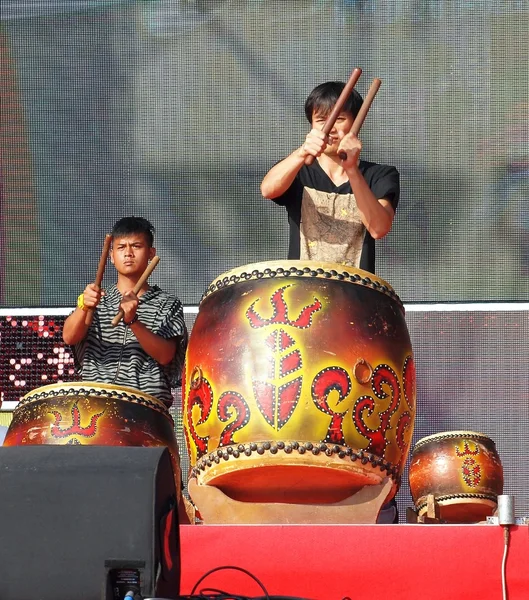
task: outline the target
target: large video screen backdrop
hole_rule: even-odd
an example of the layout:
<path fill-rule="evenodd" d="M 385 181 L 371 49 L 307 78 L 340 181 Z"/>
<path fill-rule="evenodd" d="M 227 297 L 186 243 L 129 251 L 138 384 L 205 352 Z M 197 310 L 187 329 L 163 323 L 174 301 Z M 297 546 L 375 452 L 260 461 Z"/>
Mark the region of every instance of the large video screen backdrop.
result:
<path fill-rule="evenodd" d="M 2 4 L 0 89 L 2 96 L 0 305 L 5 306 L 70 306 L 95 272 L 104 236 L 118 217 L 133 214 L 148 217 L 157 227 L 157 248 L 162 260 L 153 278 L 163 287 L 178 294 L 186 304 L 196 304 L 207 285 L 221 273 L 244 264 L 286 257 L 287 233 L 285 211 L 260 197 L 259 184 L 268 167 L 301 144 L 308 127 L 303 114 L 304 98 L 318 82 L 347 78 L 355 65 L 364 70 L 357 88 L 363 94 L 375 76 L 384 80 L 361 134 L 365 158 L 396 165 L 401 172 L 402 194 L 393 232 L 378 244 L 378 271 L 406 302 L 453 301 L 527 301 L 529 289 L 529 46 L 527 1 L 454 0 L 166 0 L 136 1 L 12 0 Z"/>

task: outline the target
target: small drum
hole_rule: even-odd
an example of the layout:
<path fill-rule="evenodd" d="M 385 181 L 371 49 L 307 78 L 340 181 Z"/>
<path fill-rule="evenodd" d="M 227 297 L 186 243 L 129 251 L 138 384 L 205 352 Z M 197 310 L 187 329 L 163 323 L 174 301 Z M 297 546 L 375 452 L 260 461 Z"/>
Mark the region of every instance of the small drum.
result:
<path fill-rule="evenodd" d="M 249 265 L 223 274 L 205 292 L 189 339 L 183 385 L 185 430 L 193 476 L 199 484 L 215 486 L 236 501 L 332 504 L 349 497 L 365 485 L 379 484 L 388 476 L 393 482 L 390 498 L 396 493 L 410 446 L 415 416 L 415 367 L 402 303 L 389 284 L 368 272 L 338 264 L 301 261 L 282 261 Z"/>
<path fill-rule="evenodd" d="M 172 456 L 177 490 L 181 488 L 179 455 L 173 421 L 163 402 L 136 389 L 94 382 L 84 381 L 49 385 L 35 389 L 23 397 L 16 408 L 4 442 L 6 446 L 49 444 L 105 445 L 112 446 L 167 446 Z"/>
<path fill-rule="evenodd" d="M 497 505 L 497 496 L 503 493 L 503 468 L 493 441 L 484 434 L 467 431 L 449 431 L 425 437 L 418 441 L 413 449 L 409 471 L 409 481 L 411 494 L 417 511 L 420 516 L 426 513 L 428 496 L 433 495 L 438 506 L 441 520 L 452 523 L 474 523 L 482 521 L 493 514 Z"/>

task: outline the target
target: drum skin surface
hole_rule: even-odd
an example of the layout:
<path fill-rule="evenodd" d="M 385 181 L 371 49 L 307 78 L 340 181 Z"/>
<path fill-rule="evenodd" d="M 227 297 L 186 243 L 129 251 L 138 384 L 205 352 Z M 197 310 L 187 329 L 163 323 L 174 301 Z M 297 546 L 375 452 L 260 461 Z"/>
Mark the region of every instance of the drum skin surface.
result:
<path fill-rule="evenodd" d="M 173 421 L 163 402 L 136 389 L 87 381 L 47 385 L 36 389 L 22 397 L 13 413 L 13 417 L 4 442 L 5 446 L 49 444 L 105 445 L 112 446 L 167 446 L 172 456 L 176 480 L 180 489 L 180 464 L 177 440 L 174 433 Z"/>
<path fill-rule="evenodd" d="M 484 434 L 470 431 L 449 431 L 425 437 L 418 441 L 414 447 L 410 461 L 409 476 L 410 491 L 419 516 L 426 513 L 428 495 L 433 495 L 438 505 L 441 519 L 453 523 L 477 523 L 492 515 L 497 505 L 497 496 L 503 493 L 503 469 L 494 442 Z"/>
<path fill-rule="evenodd" d="M 184 425 L 192 469 L 191 474 L 201 484 L 216 486 L 235 500 L 259 502 L 338 503 L 365 485 L 378 484 L 387 476 L 394 482 L 390 496 L 396 494 L 411 442 L 415 415 L 415 371 L 412 350 L 402 304 L 390 285 L 370 273 L 338 264 L 300 261 L 281 261 L 248 265 L 220 276 L 205 292 L 189 339 L 183 385 Z"/>

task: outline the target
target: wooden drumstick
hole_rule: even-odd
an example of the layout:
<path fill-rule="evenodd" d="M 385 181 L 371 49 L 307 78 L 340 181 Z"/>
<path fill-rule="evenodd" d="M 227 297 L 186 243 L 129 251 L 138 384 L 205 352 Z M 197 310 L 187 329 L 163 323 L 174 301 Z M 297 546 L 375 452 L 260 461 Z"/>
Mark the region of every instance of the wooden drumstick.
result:
<path fill-rule="evenodd" d="M 336 120 L 341 112 L 345 103 L 353 90 L 358 80 L 362 73 L 362 69 L 357 67 L 353 69 L 353 70 L 346 84 L 327 119 L 321 131 L 327 136 L 332 129 Z M 305 164 L 309 165 L 313 163 L 315 158 L 314 156 L 310 155 L 305 159 Z"/>
<path fill-rule="evenodd" d="M 99 262 L 95 280 L 94 283 L 100 289 L 105 269 L 112 241 L 112 237 L 110 234 L 106 234 L 103 247 Z M 90 326 L 92 322 L 94 313 L 94 308 L 89 308 L 85 317 L 85 325 Z"/>
<path fill-rule="evenodd" d="M 133 289 L 134 294 L 138 294 L 141 289 L 160 260 L 159 256 L 156 255 L 150 262 Z M 124 312 L 121 308 L 112 321 L 112 327 L 117 326 L 124 316 Z"/>
<path fill-rule="evenodd" d="M 358 135 L 373 101 L 382 83 L 381 79 L 375 78 L 372 83 L 351 128 L 350 132 L 356 135 Z M 339 157 L 343 160 L 347 160 L 347 154 L 344 150 L 339 152 Z"/>

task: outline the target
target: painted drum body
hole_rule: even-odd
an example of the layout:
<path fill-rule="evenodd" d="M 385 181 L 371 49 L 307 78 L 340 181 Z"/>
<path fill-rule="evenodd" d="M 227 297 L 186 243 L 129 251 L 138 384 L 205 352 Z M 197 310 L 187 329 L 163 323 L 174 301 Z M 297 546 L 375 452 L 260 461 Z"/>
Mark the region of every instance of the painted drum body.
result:
<path fill-rule="evenodd" d="M 390 497 L 396 493 L 411 442 L 415 415 L 415 373 L 413 355 L 402 304 L 390 285 L 368 272 L 337 264 L 300 261 L 282 261 L 248 265 L 220 276 L 204 294 L 188 344 L 183 389 L 185 430 L 192 469 L 191 474 L 201 484 L 216 486 L 235 500 L 259 502 L 332 503 L 349 497 L 364 485 L 379 484 L 388 475 L 394 483 Z"/>
<path fill-rule="evenodd" d="M 441 519 L 453 523 L 474 523 L 482 521 L 492 515 L 497 505 L 497 496 L 503 493 L 503 469 L 494 442 L 484 434 L 470 431 L 448 431 L 425 437 L 418 441 L 413 449 L 409 471 L 409 481 L 412 497 L 419 516 L 427 512 L 427 496 L 433 495 L 438 505 Z"/>
<path fill-rule="evenodd" d="M 131 388 L 87 381 L 42 386 L 25 395 L 16 407 L 4 442 L 6 446 L 49 444 L 105 445 L 112 446 L 167 446 L 172 456 L 177 490 L 181 489 L 179 452 L 172 419 L 164 404 L 154 397 Z"/>

